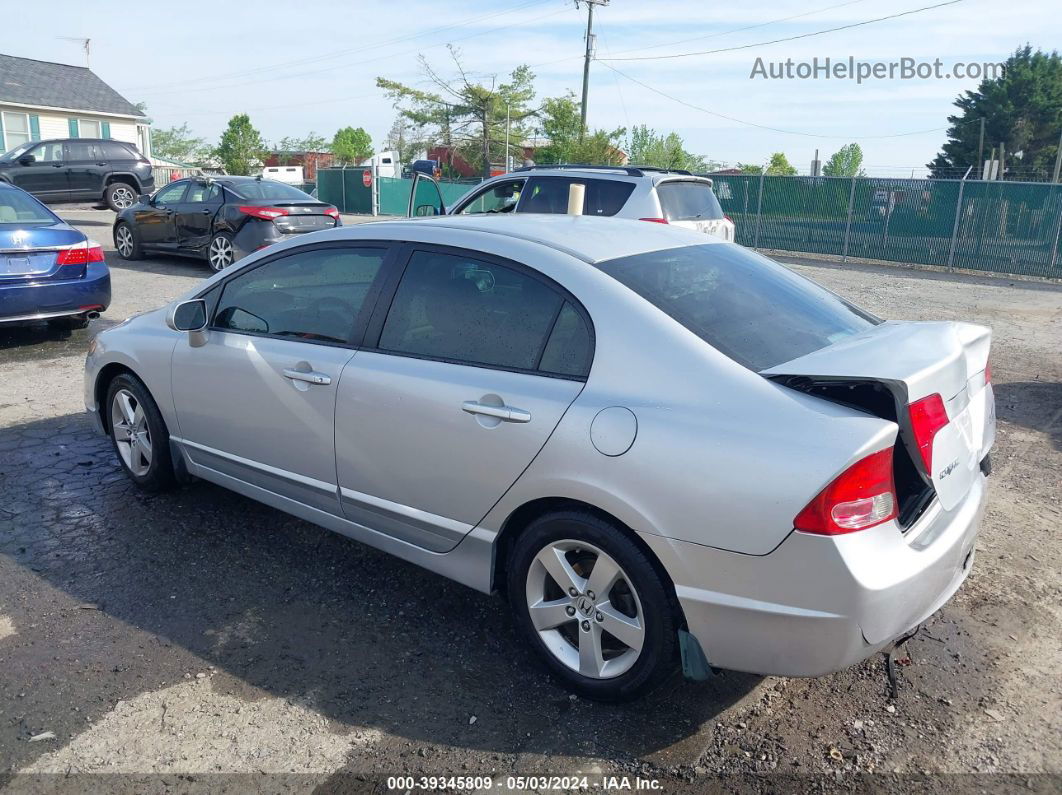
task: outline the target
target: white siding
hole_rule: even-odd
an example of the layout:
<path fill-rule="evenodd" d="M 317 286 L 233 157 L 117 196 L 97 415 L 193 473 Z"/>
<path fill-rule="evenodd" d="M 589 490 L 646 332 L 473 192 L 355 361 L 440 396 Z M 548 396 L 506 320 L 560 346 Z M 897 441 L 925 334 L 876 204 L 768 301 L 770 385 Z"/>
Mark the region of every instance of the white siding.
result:
<path fill-rule="evenodd" d="M 69 118 L 75 118 L 101 122 L 108 122 L 110 126 L 110 138 L 137 145 L 137 123 L 132 120 L 105 116 L 89 113 L 65 113 L 39 110 L 0 103 L 0 110 L 9 112 L 24 113 L 39 117 L 40 137 L 43 140 L 58 138 L 69 138 Z"/>

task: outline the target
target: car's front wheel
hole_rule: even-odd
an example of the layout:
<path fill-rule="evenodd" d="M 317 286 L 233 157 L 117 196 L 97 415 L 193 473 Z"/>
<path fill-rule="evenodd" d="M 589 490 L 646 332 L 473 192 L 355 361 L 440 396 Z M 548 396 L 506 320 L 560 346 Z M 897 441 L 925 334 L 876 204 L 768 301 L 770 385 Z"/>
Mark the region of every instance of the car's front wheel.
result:
<path fill-rule="evenodd" d="M 645 554 L 624 531 L 588 512 L 573 511 L 549 514 L 534 521 L 516 540 L 508 562 L 508 595 L 522 632 L 541 654 L 551 671 L 580 695 L 599 700 L 628 700 L 649 691 L 675 670 L 677 658 L 675 613 L 668 587 Z"/>
<path fill-rule="evenodd" d="M 104 193 L 104 198 L 108 206 L 115 213 L 133 206 L 137 200 L 137 190 L 132 186 L 123 182 L 114 182 L 106 187 Z"/>
<path fill-rule="evenodd" d="M 235 260 L 235 252 L 231 236 L 227 233 L 222 232 L 217 234 L 212 238 L 208 247 L 207 256 L 211 269 L 217 272 L 231 265 Z"/>
<path fill-rule="evenodd" d="M 114 235 L 116 249 L 120 257 L 127 260 L 136 260 L 142 258 L 142 248 L 138 237 L 132 226 L 126 222 L 122 222 L 116 227 Z"/>
<path fill-rule="evenodd" d="M 106 408 L 113 447 L 127 475 L 141 488 L 148 491 L 162 491 L 170 488 L 176 483 L 170 454 L 168 431 L 157 405 L 143 383 L 132 374 L 124 374 L 115 378 L 108 387 Z"/>

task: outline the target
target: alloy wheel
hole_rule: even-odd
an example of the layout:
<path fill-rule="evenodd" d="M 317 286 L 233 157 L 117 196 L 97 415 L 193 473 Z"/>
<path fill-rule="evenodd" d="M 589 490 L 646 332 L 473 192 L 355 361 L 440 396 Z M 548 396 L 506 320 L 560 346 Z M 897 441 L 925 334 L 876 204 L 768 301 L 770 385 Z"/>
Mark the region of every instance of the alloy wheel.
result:
<path fill-rule="evenodd" d="M 110 414 L 113 437 L 120 456 L 127 467 L 135 476 L 144 477 L 150 468 L 153 453 L 149 427 L 146 415 L 136 396 L 126 389 L 121 389 L 116 392 L 112 401 Z"/>
<path fill-rule="evenodd" d="M 638 659 L 645 641 L 645 625 L 641 602 L 627 575 L 615 560 L 601 549 L 582 541 L 560 540 L 549 544 L 536 555 L 528 571 L 525 596 L 531 621 L 548 651 L 562 664 L 588 678 L 605 679 L 620 676 L 631 668 Z"/>
<path fill-rule="evenodd" d="M 131 230 L 125 225 L 119 227 L 116 233 L 116 243 L 118 251 L 122 256 L 127 258 L 132 255 L 134 248 L 134 242 Z"/>
<path fill-rule="evenodd" d="M 217 236 L 211 241 L 208 253 L 208 257 L 211 268 L 216 271 L 220 271 L 232 264 L 234 255 L 232 244 L 225 236 Z"/>
<path fill-rule="evenodd" d="M 136 197 L 130 188 L 122 186 L 114 189 L 111 194 L 114 205 L 118 208 L 123 209 L 130 207 L 135 203 Z"/>

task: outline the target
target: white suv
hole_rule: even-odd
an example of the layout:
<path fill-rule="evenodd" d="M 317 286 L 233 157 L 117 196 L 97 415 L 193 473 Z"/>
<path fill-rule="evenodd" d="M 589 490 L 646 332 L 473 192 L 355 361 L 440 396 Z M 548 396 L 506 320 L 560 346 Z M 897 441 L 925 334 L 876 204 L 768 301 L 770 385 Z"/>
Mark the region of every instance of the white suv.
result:
<path fill-rule="evenodd" d="M 585 185 L 583 214 L 591 216 L 611 216 L 671 224 L 710 234 L 731 242 L 735 241 L 735 225 L 724 213 L 712 190 L 712 180 L 683 170 L 668 170 L 643 166 L 605 166 L 564 165 L 560 166 L 528 166 L 484 181 L 459 199 L 452 208 L 441 210 L 447 214 L 462 215 L 488 213 L 534 213 L 563 214 L 567 212 L 570 186 L 574 183 Z M 438 206 L 429 212 L 418 205 L 411 208 L 410 215 L 439 213 Z M 414 189 L 413 195 L 425 195 Z"/>

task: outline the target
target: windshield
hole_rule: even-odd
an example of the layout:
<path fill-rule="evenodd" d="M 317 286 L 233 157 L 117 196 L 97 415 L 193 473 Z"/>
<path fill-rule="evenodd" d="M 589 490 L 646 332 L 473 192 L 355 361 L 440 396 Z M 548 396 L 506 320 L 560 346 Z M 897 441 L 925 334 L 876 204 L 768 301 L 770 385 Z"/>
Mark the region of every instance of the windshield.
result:
<path fill-rule="evenodd" d="M 13 225 L 34 226 L 53 225 L 61 221 L 45 207 L 29 195 L 19 190 L 11 189 L 0 189 L 0 226 Z"/>
<path fill-rule="evenodd" d="M 727 244 L 703 244 L 648 253 L 602 262 L 597 267 L 621 282 L 730 358 L 757 372 L 825 347 L 876 325 L 879 321 L 838 296 L 769 259 L 744 248 Z"/>
<path fill-rule="evenodd" d="M 34 141 L 24 143 L 12 149 L 1 156 L 0 159 L 7 160 L 14 160 L 33 147 L 38 142 Z"/>
<path fill-rule="evenodd" d="M 231 184 L 230 189 L 239 197 L 251 200 L 261 199 L 268 200 L 312 200 L 311 196 L 300 190 L 291 186 L 277 181 L 264 179 L 259 181 L 250 181 Z"/>
<path fill-rule="evenodd" d="M 658 184 L 657 190 L 663 214 L 668 221 L 700 220 L 718 220 L 725 217 L 721 207 L 710 186 L 704 182 L 682 181 L 671 181 Z"/>

